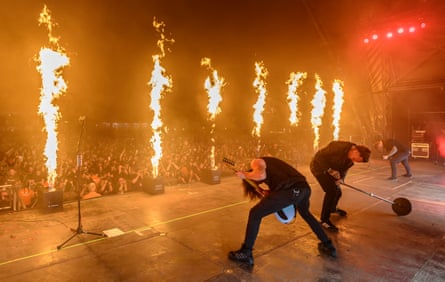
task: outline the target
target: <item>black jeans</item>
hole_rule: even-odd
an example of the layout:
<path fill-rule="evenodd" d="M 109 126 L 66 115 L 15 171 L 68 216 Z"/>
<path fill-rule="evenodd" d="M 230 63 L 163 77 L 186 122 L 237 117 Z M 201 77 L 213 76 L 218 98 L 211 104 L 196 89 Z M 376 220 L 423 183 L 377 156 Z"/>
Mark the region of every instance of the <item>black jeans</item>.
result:
<path fill-rule="evenodd" d="M 409 157 L 410 155 L 410 151 L 408 151 L 406 152 L 397 153 L 392 157 L 390 158 L 391 172 L 391 177 L 393 178 L 397 178 L 397 169 L 396 165 L 399 163 L 402 163 L 406 171 L 407 176 L 408 175 L 412 175 L 410 166 L 408 162 Z"/>
<path fill-rule="evenodd" d="M 329 239 L 319 223 L 309 210 L 311 190 L 307 183 L 297 183 L 290 189 L 279 191 L 273 191 L 267 196 L 261 199 L 250 211 L 245 236 L 244 247 L 248 249 L 252 249 L 258 234 L 262 218 L 278 211 L 292 204 L 296 207 L 298 213 L 305 221 L 316 235 L 321 242 L 327 242 Z"/>
<path fill-rule="evenodd" d="M 323 201 L 321 215 L 320 219 L 322 222 L 329 221 L 331 213 L 336 211 L 338 202 L 342 195 L 341 188 L 337 185 L 335 181 L 330 175 L 326 174 L 315 175 L 315 176 L 321 187 L 325 193 Z"/>

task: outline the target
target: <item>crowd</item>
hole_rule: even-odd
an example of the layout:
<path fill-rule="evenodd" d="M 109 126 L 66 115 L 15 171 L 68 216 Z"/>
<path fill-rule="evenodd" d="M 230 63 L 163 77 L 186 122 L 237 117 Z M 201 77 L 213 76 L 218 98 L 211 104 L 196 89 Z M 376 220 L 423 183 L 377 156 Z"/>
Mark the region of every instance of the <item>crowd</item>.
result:
<path fill-rule="evenodd" d="M 61 138 L 57 156 L 57 177 L 53 189 L 62 190 L 65 201 L 77 200 L 78 195 L 83 199 L 100 196 L 126 193 L 132 191 L 140 191 L 147 182 L 153 179 L 153 172 L 151 160 L 153 153 L 148 137 L 143 135 L 130 135 L 112 136 L 99 134 L 92 136 L 87 136 L 82 140 L 66 136 Z M 165 186 L 178 185 L 192 183 L 201 180 L 202 171 L 216 168 L 221 171 L 221 176 L 233 175 L 233 170 L 221 163 L 224 156 L 235 161 L 237 169 L 245 169 L 252 157 L 263 155 L 273 155 L 287 161 L 295 166 L 302 161 L 303 155 L 297 152 L 296 146 L 283 144 L 277 139 L 269 143 L 259 141 L 249 136 L 245 138 L 232 138 L 228 136 L 212 139 L 214 143 L 208 138 L 203 138 L 199 134 L 191 136 L 165 136 L 162 145 L 162 157 L 159 162 L 157 177 L 161 177 Z M 0 140 L 0 207 L 11 199 L 13 192 L 18 194 L 20 208 L 30 208 L 34 203 L 31 199 L 40 191 L 50 188 L 47 182 L 47 170 L 43 153 L 45 142 L 43 136 L 29 138 L 16 133 L 6 132 Z M 212 163 L 211 154 L 212 146 L 215 152 Z"/>

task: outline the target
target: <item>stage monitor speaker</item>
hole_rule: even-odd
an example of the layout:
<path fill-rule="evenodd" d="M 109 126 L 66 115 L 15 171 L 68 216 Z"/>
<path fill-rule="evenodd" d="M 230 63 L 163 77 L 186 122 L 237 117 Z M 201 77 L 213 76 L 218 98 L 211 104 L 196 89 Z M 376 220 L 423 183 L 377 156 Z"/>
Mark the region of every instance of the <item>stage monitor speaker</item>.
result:
<path fill-rule="evenodd" d="M 217 170 L 208 169 L 207 170 L 203 170 L 201 173 L 201 181 L 207 184 L 213 185 L 215 184 L 219 184 L 221 181 L 221 171 L 216 169 Z"/>
<path fill-rule="evenodd" d="M 40 200 L 40 208 L 45 212 L 53 212 L 62 211 L 63 209 L 63 191 L 59 191 L 57 190 L 55 191 L 40 191 L 39 202 Z"/>
<path fill-rule="evenodd" d="M 152 178 L 144 179 L 143 187 L 143 191 L 145 192 L 153 195 L 160 194 L 164 193 L 164 188 L 163 179 L 160 177 L 153 179 Z"/>

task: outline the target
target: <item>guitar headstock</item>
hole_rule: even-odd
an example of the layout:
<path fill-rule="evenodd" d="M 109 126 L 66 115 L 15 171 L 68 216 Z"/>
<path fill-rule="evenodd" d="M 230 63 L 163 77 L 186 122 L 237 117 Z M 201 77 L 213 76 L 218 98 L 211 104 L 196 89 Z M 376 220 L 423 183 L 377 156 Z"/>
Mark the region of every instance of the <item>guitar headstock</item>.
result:
<path fill-rule="evenodd" d="M 222 161 L 225 163 L 226 163 L 232 166 L 235 166 L 235 162 L 234 161 L 229 159 L 225 157 L 224 157 Z"/>

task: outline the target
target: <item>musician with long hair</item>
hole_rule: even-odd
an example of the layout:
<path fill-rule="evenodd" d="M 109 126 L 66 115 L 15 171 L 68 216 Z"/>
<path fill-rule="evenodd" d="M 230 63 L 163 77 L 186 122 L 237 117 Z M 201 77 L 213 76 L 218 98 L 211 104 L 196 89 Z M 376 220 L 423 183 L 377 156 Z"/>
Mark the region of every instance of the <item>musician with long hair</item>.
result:
<path fill-rule="evenodd" d="M 304 176 L 289 164 L 279 159 L 272 157 L 261 157 L 252 160 L 250 165 L 251 169 L 248 171 L 240 171 L 235 173 L 243 180 L 243 185 L 245 190 L 245 194 L 251 198 L 258 198 L 259 202 L 255 206 L 250 209 L 244 242 L 239 250 L 229 252 L 229 259 L 245 263 L 251 266 L 254 264 L 252 250 L 259 231 L 260 225 L 263 217 L 280 211 L 290 205 L 294 205 L 295 209 L 310 227 L 320 241 L 318 245 L 320 252 L 335 257 L 337 251 L 319 223 L 309 210 L 309 200 L 311 193 L 311 189 Z"/>

